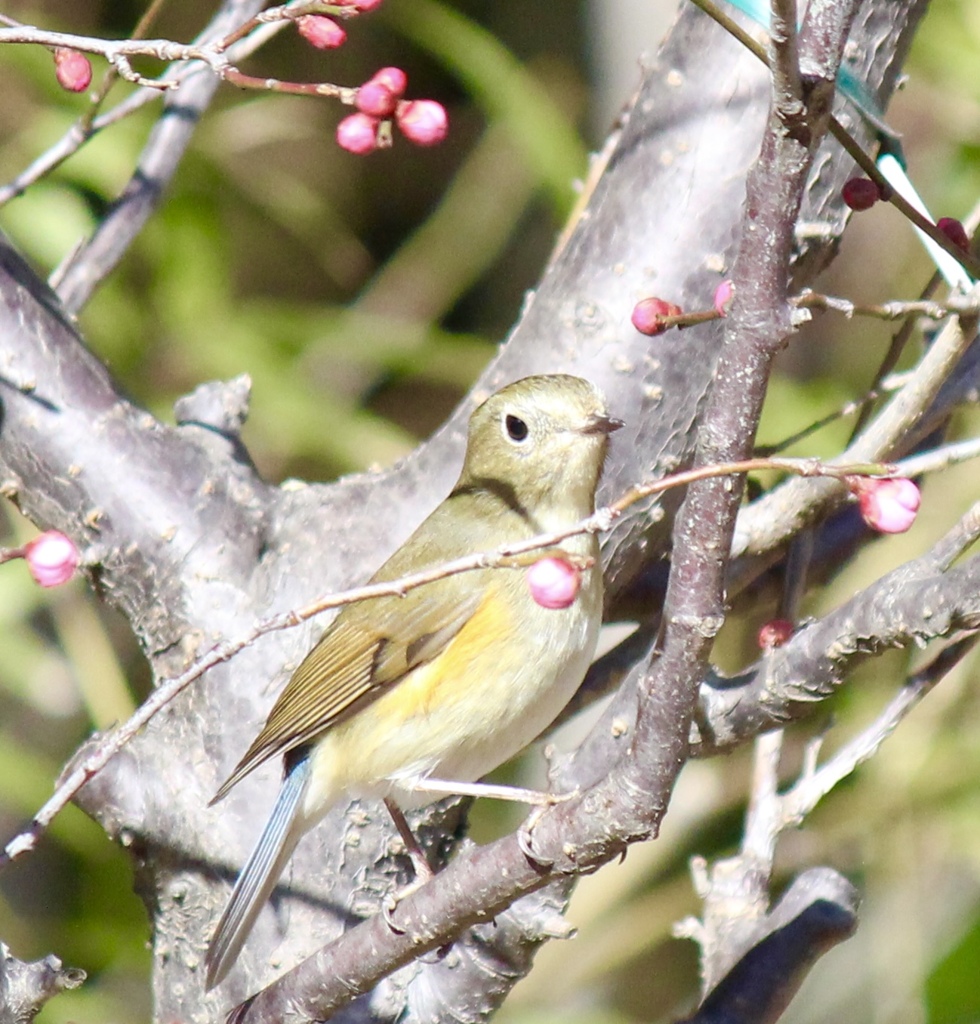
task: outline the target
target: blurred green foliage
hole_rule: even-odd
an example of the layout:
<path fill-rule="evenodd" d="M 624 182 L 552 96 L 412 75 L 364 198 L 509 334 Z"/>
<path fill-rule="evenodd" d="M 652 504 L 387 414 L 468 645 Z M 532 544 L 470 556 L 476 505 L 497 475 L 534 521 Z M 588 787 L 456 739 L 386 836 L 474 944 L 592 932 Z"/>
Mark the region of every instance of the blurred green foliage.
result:
<path fill-rule="evenodd" d="M 328 102 L 220 91 L 158 213 L 79 319 L 88 341 L 134 398 L 168 421 L 173 400 L 204 380 L 250 373 L 255 387 L 246 441 L 265 476 L 323 479 L 397 458 L 440 423 L 506 335 L 574 199 L 573 179 L 585 175 L 590 75 L 586 4 L 521 0 L 390 0 L 375 14 L 350 24 L 348 45 L 325 55 L 284 33 L 245 66 L 253 74 L 356 84 L 387 63 L 407 69 L 411 96 L 432 96 L 450 108 L 451 138 L 438 149 L 418 150 L 402 142 L 366 160 L 341 152 L 332 140 L 342 110 Z M 803 829 L 780 844 L 780 880 L 814 863 L 832 863 L 862 885 L 866 899 L 859 935 L 822 961 L 785 1019 L 955 1023 L 980 1016 L 976 974 L 980 950 L 980 756 L 975 658 L 942 684 L 872 762 L 830 797 Z M 696 949 L 670 937 L 672 922 L 699 909 L 686 872 L 690 855 L 725 856 L 738 844 L 748 780 L 747 750 L 724 761 L 688 766 L 660 841 L 632 849 L 625 863 L 582 880 L 570 911 L 580 938 L 546 947 L 499 1017 L 510 1024 L 616 1024 L 667 1019 L 691 1006 L 697 987 Z M 80 583 L 41 594 L 19 562 L 0 567 L 0 837 L 6 839 L 42 804 L 65 760 L 90 731 L 124 717 L 146 687 L 146 671 L 124 624 L 91 601 Z M 87 985 L 56 1000 L 40 1019 L 96 1022 L 149 1019 L 147 923 L 128 885 L 129 862 L 80 811 L 61 815 L 37 852 L 0 876 L 0 935 L 21 959 L 55 954 L 90 973 Z M 912 174 L 936 214 L 962 216 L 980 194 L 980 14 L 974 0 L 949 0 L 930 11 L 909 66 L 911 81 L 888 115 L 904 136 Z M 42 272 L 49 272 L 88 234 L 126 181 L 158 109 L 152 105 L 95 138 L 65 164 L 0 211 L 0 224 Z M 759 440 L 775 442 L 864 392 L 891 337 L 890 325 L 819 316 L 781 358 Z M 0 50 L 0 180 L 9 180 L 58 139 L 85 109 L 86 99 L 59 90 L 45 49 L 11 46 Z M 877 208 L 858 217 L 822 287 L 860 301 L 914 296 L 929 274 L 926 258 L 894 211 Z M 886 569 L 923 550 L 976 496 L 976 470 L 966 465 L 926 483 L 924 510 L 911 534 L 874 544 L 810 603 L 812 615 L 835 606 Z M 799 766 L 804 742 L 836 718 L 825 742 L 830 750 L 872 720 L 907 669 L 909 657 L 898 653 L 866 667 L 815 721 L 793 731 L 787 742 L 787 780 Z M 4 12 L 30 23 L 101 35 L 128 35 L 143 9 L 131 0 L 5 3 Z M 775 608 L 761 603 L 728 623 L 717 659 L 732 669 L 755 658 L 754 633 Z M 152 34 L 189 40 L 202 24 L 198 4 L 166 3 Z M 841 419 L 793 450 L 828 454 L 844 443 L 851 421 Z M 7 507 L 0 522 L 2 543 L 20 542 L 31 530 Z M 477 835 L 501 828 L 496 811 L 478 806 Z M 979 418 L 967 411 L 955 423 L 958 434 L 976 434 Z M 638 40 L 632 61 L 656 42 Z M 110 105 L 129 90 L 117 84 Z"/>

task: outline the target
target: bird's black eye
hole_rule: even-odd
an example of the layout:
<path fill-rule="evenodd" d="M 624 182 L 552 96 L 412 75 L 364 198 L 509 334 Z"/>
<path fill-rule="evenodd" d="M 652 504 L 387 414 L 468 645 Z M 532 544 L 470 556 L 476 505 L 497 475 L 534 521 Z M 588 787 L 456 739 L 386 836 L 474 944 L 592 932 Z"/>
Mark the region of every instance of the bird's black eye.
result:
<path fill-rule="evenodd" d="M 519 443 L 525 441 L 529 434 L 529 429 L 527 424 L 524 420 L 517 416 L 509 413 L 505 418 L 504 423 L 508 437 L 513 441 Z"/>

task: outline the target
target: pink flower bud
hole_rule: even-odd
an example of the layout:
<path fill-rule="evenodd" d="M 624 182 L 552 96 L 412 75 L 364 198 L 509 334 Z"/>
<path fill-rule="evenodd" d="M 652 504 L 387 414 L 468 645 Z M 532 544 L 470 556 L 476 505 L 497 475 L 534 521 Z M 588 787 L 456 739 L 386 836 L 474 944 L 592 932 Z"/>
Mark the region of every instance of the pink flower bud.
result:
<path fill-rule="evenodd" d="M 393 95 L 399 98 L 404 95 L 407 85 L 407 74 L 399 67 L 392 66 L 382 68 L 373 75 L 369 81 L 373 83 L 378 83 L 387 87 Z"/>
<path fill-rule="evenodd" d="M 848 486 L 857 497 L 862 516 L 869 527 L 883 533 L 901 533 L 907 531 L 914 522 L 921 503 L 921 495 L 918 487 L 913 481 L 903 478 L 886 479 L 854 477 L 848 479 Z"/>
<path fill-rule="evenodd" d="M 868 209 L 881 199 L 881 195 L 878 185 L 873 181 L 867 178 L 855 177 L 847 181 L 842 189 L 842 198 L 847 206 L 856 211 L 862 211 Z"/>
<path fill-rule="evenodd" d="M 330 18 L 320 15 L 307 15 L 296 19 L 297 30 L 302 37 L 313 46 L 320 49 L 332 49 L 340 47 L 346 41 L 346 31 L 336 22 Z"/>
<path fill-rule="evenodd" d="M 448 129 L 448 118 L 445 108 L 438 102 L 431 100 L 415 100 L 400 104 L 396 116 L 396 123 L 407 139 L 417 145 L 424 146 L 432 146 L 441 142 L 446 136 Z"/>
<path fill-rule="evenodd" d="M 373 79 L 358 88 L 355 104 L 360 111 L 373 117 L 384 118 L 394 113 L 397 101 L 396 95 L 384 84 Z"/>
<path fill-rule="evenodd" d="M 758 646 L 763 650 L 769 650 L 784 645 L 793 635 L 795 628 L 792 621 L 785 619 L 774 619 L 764 624 L 760 629 L 757 636 Z"/>
<path fill-rule="evenodd" d="M 727 309 L 731 302 L 734 292 L 733 286 L 730 279 L 726 279 L 720 283 L 716 289 L 714 296 L 714 307 L 719 316 L 723 317 L 727 315 Z"/>
<path fill-rule="evenodd" d="M 666 331 L 667 327 L 663 322 L 664 317 L 680 315 L 682 311 L 679 306 L 655 297 L 650 297 L 640 301 L 634 308 L 631 317 L 632 324 L 640 333 L 651 336 L 658 335 Z"/>
<path fill-rule="evenodd" d="M 937 227 L 956 245 L 965 251 L 969 252 L 970 245 L 968 236 L 962 222 L 955 218 L 945 217 L 937 220 Z"/>
<path fill-rule="evenodd" d="M 360 13 L 371 11 L 379 6 L 384 0 L 342 0 L 342 4 L 351 6 Z"/>
<path fill-rule="evenodd" d="M 336 139 L 341 148 L 358 155 L 364 155 L 371 152 L 377 148 L 377 135 L 378 123 L 377 119 L 360 112 L 342 119 L 337 126 Z"/>
<path fill-rule="evenodd" d="M 541 558 L 527 569 L 526 581 L 533 600 L 542 607 L 549 609 L 561 609 L 569 607 L 574 601 L 580 588 L 580 572 L 572 565 L 562 558 Z"/>
<path fill-rule="evenodd" d="M 53 530 L 42 533 L 24 546 L 24 554 L 31 574 L 36 582 L 43 587 L 53 587 L 67 582 L 72 576 L 80 561 L 78 549 L 68 537 L 59 531 Z"/>
<path fill-rule="evenodd" d="M 62 88 L 74 92 L 82 92 L 88 88 L 92 77 L 92 65 L 86 56 L 80 52 L 66 47 L 57 47 L 54 51 L 54 58 L 56 69 L 56 78 Z"/>

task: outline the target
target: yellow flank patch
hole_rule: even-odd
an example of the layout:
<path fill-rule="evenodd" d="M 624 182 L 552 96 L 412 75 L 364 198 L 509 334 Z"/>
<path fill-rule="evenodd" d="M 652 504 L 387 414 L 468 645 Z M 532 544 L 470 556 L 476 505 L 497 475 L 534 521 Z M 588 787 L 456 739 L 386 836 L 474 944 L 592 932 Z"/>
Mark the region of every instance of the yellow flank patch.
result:
<path fill-rule="evenodd" d="M 385 711 L 405 722 L 414 716 L 428 714 L 432 707 L 446 708 L 484 681 L 487 675 L 504 660 L 513 635 L 513 612 L 508 606 L 501 587 L 490 588 L 473 614 L 438 657 L 412 671 L 378 702 L 386 704 Z"/>

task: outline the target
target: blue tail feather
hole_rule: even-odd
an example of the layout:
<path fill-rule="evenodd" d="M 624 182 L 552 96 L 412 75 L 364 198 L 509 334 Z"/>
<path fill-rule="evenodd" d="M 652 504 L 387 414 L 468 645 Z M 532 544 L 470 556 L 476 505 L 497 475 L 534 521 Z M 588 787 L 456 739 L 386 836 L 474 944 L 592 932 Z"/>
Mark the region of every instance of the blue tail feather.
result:
<path fill-rule="evenodd" d="M 240 873 L 227 906 L 210 943 L 206 957 L 206 986 L 209 991 L 223 980 L 236 960 L 258 915 L 277 883 L 302 831 L 292 827 L 310 775 L 309 759 L 304 758 L 290 769 L 284 780 L 271 815 L 258 842 Z"/>

